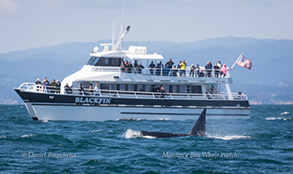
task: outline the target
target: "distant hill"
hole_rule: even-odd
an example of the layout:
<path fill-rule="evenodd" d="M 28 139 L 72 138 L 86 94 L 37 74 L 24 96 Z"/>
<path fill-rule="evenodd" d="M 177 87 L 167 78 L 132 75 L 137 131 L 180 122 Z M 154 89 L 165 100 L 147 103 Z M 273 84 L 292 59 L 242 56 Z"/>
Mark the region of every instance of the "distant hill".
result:
<path fill-rule="evenodd" d="M 293 40 L 256 39 L 252 38 L 243 38 L 229 37 L 227 38 L 216 38 L 187 43 L 157 42 L 124 42 L 124 48 L 128 48 L 128 46 L 133 45 L 147 46 L 149 53 L 157 52 L 163 55 L 166 62 L 170 57 L 177 64 L 179 60 L 186 60 L 189 66 L 193 64 L 205 65 L 207 61 L 212 61 L 213 65 L 219 59 L 230 67 L 242 52 L 245 57 L 251 60 L 253 65 L 252 71 L 237 66 L 233 69 L 232 74 L 234 83 L 232 89 L 241 91 L 248 94 L 252 102 L 270 104 L 293 103 L 293 91 L 291 88 L 293 81 L 290 77 L 292 71 L 291 67 L 293 64 Z M 0 103 L 19 103 L 22 101 L 11 88 L 19 86 L 22 82 L 29 81 L 34 81 L 38 77 L 42 79 L 46 76 L 50 79 L 62 79 L 68 75 L 80 69 L 89 59 L 89 54 L 94 46 L 104 43 L 110 43 L 110 41 L 103 41 L 83 43 L 69 43 L 47 47 L 37 48 L 0 54 L 0 89 Z"/>

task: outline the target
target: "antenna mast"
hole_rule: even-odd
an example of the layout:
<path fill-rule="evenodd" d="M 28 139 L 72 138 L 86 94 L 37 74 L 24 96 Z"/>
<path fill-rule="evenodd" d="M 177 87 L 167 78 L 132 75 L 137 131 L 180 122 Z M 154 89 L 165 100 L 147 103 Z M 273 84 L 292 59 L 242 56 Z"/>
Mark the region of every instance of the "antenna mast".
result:
<path fill-rule="evenodd" d="M 129 32 L 130 26 L 128 26 L 124 32 L 116 43 L 113 47 L 112 50 L 115 51 L 116 51 L 121 44 L 123 40 L 123 39 L 128 32 Z"/>
<path fill-rule="evenodd" d="M 123 29 L 124 18 L 125 12 L 125 8 L 126 0 L 124 0 L 123 3 L 122 15 L 121 22 L 120 35 L 121 37 Z M 120 44 L 120 50 L 122 50 L 122 41 Z"/>

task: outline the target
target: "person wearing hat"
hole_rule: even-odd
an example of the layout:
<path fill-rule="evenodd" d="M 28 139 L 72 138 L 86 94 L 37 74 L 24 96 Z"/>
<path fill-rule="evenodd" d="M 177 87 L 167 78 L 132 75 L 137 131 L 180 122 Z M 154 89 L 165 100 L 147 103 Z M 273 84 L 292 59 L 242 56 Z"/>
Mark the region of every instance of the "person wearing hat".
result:
<path fill-rule="evenodd" d="M 36 84 L 41 84 L 40 79 L 38 77 L 35 83 Z"/>

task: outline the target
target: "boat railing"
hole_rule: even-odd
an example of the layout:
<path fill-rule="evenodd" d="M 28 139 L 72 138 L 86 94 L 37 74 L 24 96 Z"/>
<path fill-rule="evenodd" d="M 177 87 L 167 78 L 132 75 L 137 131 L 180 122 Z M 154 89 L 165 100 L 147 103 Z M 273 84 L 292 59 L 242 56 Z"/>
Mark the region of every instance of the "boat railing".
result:
<path fill-rule="evenodd" d="M 132 67 L 134 68 L 130 68 L 112 67 L 99 66 L 93 68 L 92 71 L 97 72 L 117 72 L 133 74 L 151 75 L 156 76 L 163 76 L 184 77 L 210 77 L 229 78 L 230 74 L 229 69 L 225 75 L 221 70 L 217 69 L 205 69 L 204 67 L 196 68 L 187 67 L 186 69 L 166 69 L 162 67 L 160 68 L 141 68 L 143 69 Z"/>
<path fill-rule="evenodd" d="M 76 88 L 72 88 L 68 87 L 64 90 L 66 95 L 79 95 L 87 97 L 106 97 L 129 98 L 139 98 L 144 99 L 148 98 L 151 99 L 155 98 L 170 99 L 196 100 L 229 100 L 229 98 L 228 93 L 222 92 L 224 93 L 214 93 L 216 94 L 210 93 L 203 94 L 201 93 L 179 93 L 157 92 L 153 92 L 135 91 L 113 90 L 100 89 L 96 90 L 87 88 L 82 89 Z M 60 89 L 55 87 L 40 85 L 41 84 L 28 83 L 24 83 L 19 86 L 19 89 L 26 91 L 44 93 L 60 94 Z M 247 96 L 244 94 L 232 93 L 233 99 L 234 100 L 248 100 Z"/>
<path fill-rule="evenodd" d="M 22 83 L 18 88 L 19 89 L 27 91 L 38 92 L 42 92 L 46 93 L 49 92 L 48 89 L 49 88 L 45 86 L 40 84 L 37 84 L 29 82 L 24 82 L 26 83 Z"/>

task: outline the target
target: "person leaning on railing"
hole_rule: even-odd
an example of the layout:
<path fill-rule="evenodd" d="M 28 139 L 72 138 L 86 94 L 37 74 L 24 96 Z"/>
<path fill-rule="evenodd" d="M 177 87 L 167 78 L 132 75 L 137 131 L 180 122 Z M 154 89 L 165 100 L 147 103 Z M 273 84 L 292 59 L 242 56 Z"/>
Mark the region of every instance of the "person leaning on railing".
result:
<path fill-rule="evenodd" d="M 206 66 L 205 67 L 207 73 L 207 77 L 211 77 L 212 67 L 213 69 L 211 62 L 212 61 L 208 61 Z"/>
<path fill-rule="evenodd" d="M 94 95 L 99 95 L 100 91 L 98 84 L 96 82 L 94 89 Z"/>
<path fill-rule="evenodd" d="M 40 87 L 41 83 L 39 78 L 38 77 L 35 83 L 36 85 L 36 90 L 39 91 L 40 91 L 41 85 Z"/>
<path fill-rule="evenodd" d="M 49 85 L 49 89 L 51 93 L 55 93 L 56 91 L 56 83 L 54 78 L 51 83 Z"/>
<path fill-rule="evenodd" d="M 190 71 L 189 75 L 190 77 L 194 77 L 195 73 L 195 67 L 193 63 L 190 68 Z"/>
<path fill-rule="evenodd" d="M 72 94 L 72 91 L 71 86 L 70 88 L 67 82 L 65 86 L 64 85 L 65 93 L 68 94 Z M 57 81 L 57 83 L 58 83 L 58 82 Z"/>
<path fill-rule="evenodd" d="M 178 70 L 174 64 L 173 70 L 172 68 L 171 76 L 177 77 L 178 75 L 177 76 Z"/>
<path fill-rule="evenodd" d="M 156 66 L 152 60 L 148 68 L 150 68 L 150 74 L 153 75 L 154 75 L 154 69 Z"/>
<path fill-rule="evenodd" d="M 49 90 L 49 86 L 50 84 L 47 78 L 48 77 L 45 77 L 42 83 L 43 87 L 44 85 L 45 90 Z"/>
<path fill-rule="evenodd" d="M 136 69 L 137 73 L 140 74 L 142 73 L 142 69 L 144 69 L 144 66 L 140 63 L 139 63 Z"/>
<path fill-rule="evenodd" d="M 220 72 L 220 68 L 216 62 L 214 68 L 215 77 L 219 77 Z"/>
<path fill-rule="evenodd" d="M 58 80 L 57 79 L 56 88 L 56 93 L 60 93 L 61 86 L 61 82 Z"/>

